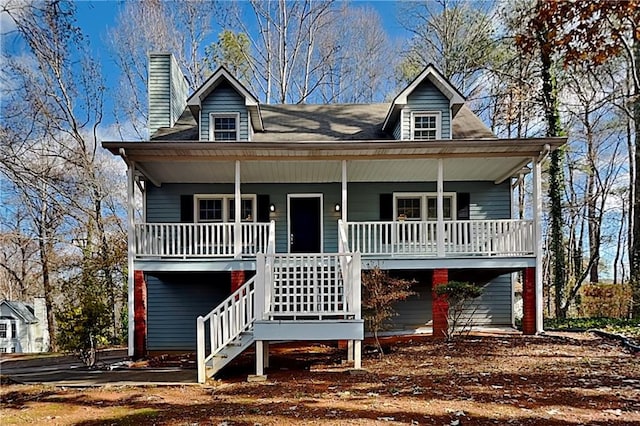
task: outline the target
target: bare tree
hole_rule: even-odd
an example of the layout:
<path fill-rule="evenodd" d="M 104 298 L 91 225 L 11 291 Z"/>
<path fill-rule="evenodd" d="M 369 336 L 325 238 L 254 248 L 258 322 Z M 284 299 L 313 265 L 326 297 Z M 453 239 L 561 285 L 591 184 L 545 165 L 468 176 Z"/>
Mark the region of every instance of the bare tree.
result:
<path fill-rule="evenodd" d="M 399 14 L 401 24 L 413 35 L 410 44 L 400 68 L 400 78 L 405 81 L 410 80 L 428 63 L 434 63 L 452 83 L 466 96 L 473 97 L 481 87 L 483 73 L 488 67 L 494 52 L 494 13 L 483 5 L 462 1 L 439 0 L 402 3 L 403 7 Z"/>
<path fill-rule="evenodd" d="M 289 2 L 282 0 L 275 2 L 263 2 L 256 0 L 250 0 L 250 5 L 257 31 L 253 31 L 245 17 L 246 10 L 238 5 L 233 9 L 231 25 L 249 37 L 253 54 L 247 58 L 252 75 L 252 89 L 254 93 L 262 94 L 265 102 L 294 103 L 306 102 L 314 91 L 324 80 L 321 55 L 317 55 L 319 39 L 328 30 L 328 26 L 334 17 L 334 9 L 331 1 L 317 1 L 307 0 L 296 2 Z"/>
<path fill-rule="evenodd" d="M 13 85 L 3 109 L 5 119 L 2 124 L 2 171 L 9 179 L 29 214 L 31 234 L 38 243 L 42 282 L 49 322 L 51 343 L 55 349 L 55 278 L 63 263 L 57 261 L 68 254 L 78 236 L 97 247 L 90 255 L 101 260 L 98 268 L 92 272 L 101 276 L 105 286 L 113 295 L 121 284 L 114 272 L 117 259 L 113 255 L 113 245 L 109 242 L 111 232 L 122 227 L 108 225 L 117 212 L 113 210 L 112 195 L 105 177 L 109 172 L 102 168 L 99 156 L 98 128 L 102 121 L 104 85 L 96 64 L 85 51 L 85 41 L 80 29 L 75 25 L 74 4 L 67 2 L 58 1 L 46 3 L 7 3 L 4 10 L 14 23 L 16 30 L 13 36 L 27 47 L 21 55 L 5 55 L 5 73 L 12 79 Z M 116 302 L 115 297 L 110 300 L 112 307 Z M 117 328 L 114 319 L 113 332 Z"/>
<path fill-rule="evenodd" d="M 319 89 L 322 102 L 329 103 L 357 103 L 385 101 L 393 88 L 394 70 L 396 61 L 393 47 L 388 35 L 384 29 L 378 12 L 367 6 L 356 6 L 345 3 L 336 12 L 336 18 L 332 20 L 327 29 L 319 34 L 318 51 L 318 63 L 322 69 L 323 81 L 319 82 Z"/>
<path fill-rule="evenodd" d="M 131 134 L 140 139 L 148 139 L 147 128 L 147 106 L 148 53 L 156 51 L 169 52 L 175 56 L 192 89 L 199 87 L 205 79 L 206 66 L 200 49 L 211 31 L 213 17 L 217 12 L 224 13 L 215 2 L 201 0 L 178 2 L 166 2 L 158 0 L 144 0 L 135 2 L 125 2 L 117 17 L 115 26 L 108 31 L 107 37 L 111 46 L 111 53 L 121 72 L 114 113 L 120 128 L 121 136 L 131 138 Z"/>

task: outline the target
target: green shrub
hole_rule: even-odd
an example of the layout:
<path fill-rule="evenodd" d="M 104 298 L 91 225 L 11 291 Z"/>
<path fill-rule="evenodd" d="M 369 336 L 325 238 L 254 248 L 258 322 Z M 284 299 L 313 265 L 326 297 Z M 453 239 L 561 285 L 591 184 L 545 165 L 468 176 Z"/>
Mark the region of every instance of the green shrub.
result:
<path fill-rule="evenodd" d="M 444 285 L 436 286 L 434 290 L 437 296 L 445 297 L 448 303 L 446 339 L 451 340 L 458 334 L 468 333 L 471 329 L 471 323 L 476 310 L 477 306 L 472 307 L 471 312 L 467 312 L 469 307 L 469 302 L 478 297 L 482 294 L 483 287 L 475 283 L 454 281 L 450 281 Z"/>
<path fill-rule="evenodd" d="M 85 297 L 77 304 L 68 306 L 56 315 L 59 347 L 64 351 L 76 354 L 86 366 L 93 367 L 96 362 L 96 352 L 99 347 L 109 343 L 110 311 L 105 304 L 96 299 Z"/>

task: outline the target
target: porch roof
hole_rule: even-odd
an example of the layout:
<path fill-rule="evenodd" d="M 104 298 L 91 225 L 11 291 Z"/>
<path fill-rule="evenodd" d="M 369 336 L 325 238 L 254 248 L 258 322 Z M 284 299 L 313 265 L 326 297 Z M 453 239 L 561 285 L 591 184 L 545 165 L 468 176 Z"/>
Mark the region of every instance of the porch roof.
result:
<path fill-rule="evenodd" d="M 156 185 L 164 183 L 233 182 L 235 174 L 234 161 L 242 161 L 241 181 L 245 183 L 258 182 L 341 182 L 341 160 L 348 160 L 347 181 L 424 181 L 437 180 L 437 159 L 444 158 L 444 180 L 479 180 L 502 181 L 516 174 L 534 158 L 538 157 L 548 149 L 553 150 L 566 143 L 566 138 L 530 138 L 525 139 L 476 139 L 402 142 L 383 140 L 336 142 L 204 142 L 182 141 L 126 142 L 104 142 L 103 146 L 115 155 L 120 155 L 127 161 L 133 161 L 140 172 Z"/>

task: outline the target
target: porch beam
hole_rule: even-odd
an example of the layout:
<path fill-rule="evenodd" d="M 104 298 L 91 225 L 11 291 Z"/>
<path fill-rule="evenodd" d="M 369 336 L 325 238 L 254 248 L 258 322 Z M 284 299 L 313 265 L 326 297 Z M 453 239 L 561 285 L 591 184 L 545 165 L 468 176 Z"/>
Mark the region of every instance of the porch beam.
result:
<path fill-rule="evenodd" d="M 533 209 L 534 231 L 535 279 L 536 326 L 536 331 L 541 334 L 544 330 L 543 323 L 543 285 L 542 274 L 543 248 L 541 219 L 542 215 L 542 205 L 541 166 L 540 158 L 532 158 L 533 168 Z"/>
<path fill-rule="evenodd" d="M 445 238 L 444 217 L 443 192 L 444 168 L 444 160 L 441 158 L 438 159 L 437 190 L 437 253 L 438 257 L 444 257 L 445 248 L 444 243 Z"/>
<path fill-rule="evenodd" d="M 342 184 L 341 207 L 341 218 L 343 222 L 347 223 L 347 178 L 348 180 L 347 173 L 347 161 L 343 159 L 341 163 L 342 173 L 341 172 L 342 180 Z"/>
<path fill-rule="evenodd" d="M 240 161 L 236 159 L 235 163 L 234 194 L 235 199 L 234 200 L 235 211 L 234 218 L 234 255 L 237 257 L 241 256 L 242 245 L 241 230 L 241 201 L 240 178 Z"/>
<path fill-rule="evenodd" d="M 524 169 L 531 160 L 527 159 L 519 163 L 514 167 L 505 173 L 494 180 L 494 184 L 498 185 L 504 182 L 504 181 L 513 177 L 524 173 Z"/>

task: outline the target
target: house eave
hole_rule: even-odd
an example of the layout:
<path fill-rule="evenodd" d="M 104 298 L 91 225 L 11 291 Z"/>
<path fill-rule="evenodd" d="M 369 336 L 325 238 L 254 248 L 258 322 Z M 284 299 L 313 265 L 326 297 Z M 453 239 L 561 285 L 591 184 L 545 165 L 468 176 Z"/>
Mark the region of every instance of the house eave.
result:
<path fill-rule="evenodd" d="M 234 182 L 235 161 L 241 162 L 242 181 L 246 183 L 266 182 L 279 183 L 319 183 L 340 182 L 341 162 L 347 162 L 349 170 L 348 178 L 353 182 L 385 181 L 390 182 L 430 181 L 436 179 L 437 162 L 442 159 L 445 163 L 445 178 L 458 181 L 471 180 L 496 181 L 500 182 L 509 178 L 525 164 L 537 159 L 546 146 L 556 148 L 564 143 L 564 138 L 546 138 L 531 140 L 475 140 L 417 141 L 400 143 L 395 141 L 323 142 L 169 142 L 105 142 L 102 146 L 126 159 L 152 183 L 157 187 L 167 183 L 187 183 Z"/>
<path fill-rule="evenodd" d="M 402 142 L 385 140 L 349 141 L 267 142 L 233 142 L 227 143 L 203 141 L 199 142 L 192 141 L 114 142 L 106 141 L 101 145 L 115 155 L 119 155 L 120 149 L 124 149 L 131 160 L 136 161 L 147 158 L 174 157 L 180 161 L 187 161 L 194 158 L 203 159 L 208 158 L 242 160 L 277 159 L 292 159 L 304 157 L 315 157 L 331 159 L 370 158 L 414 158 L 493 157 L 537 157 L 547 144 L 552 151 L 566 143 L 566 137 L 553 138 L 499 139 L 476 139 Z"/>

